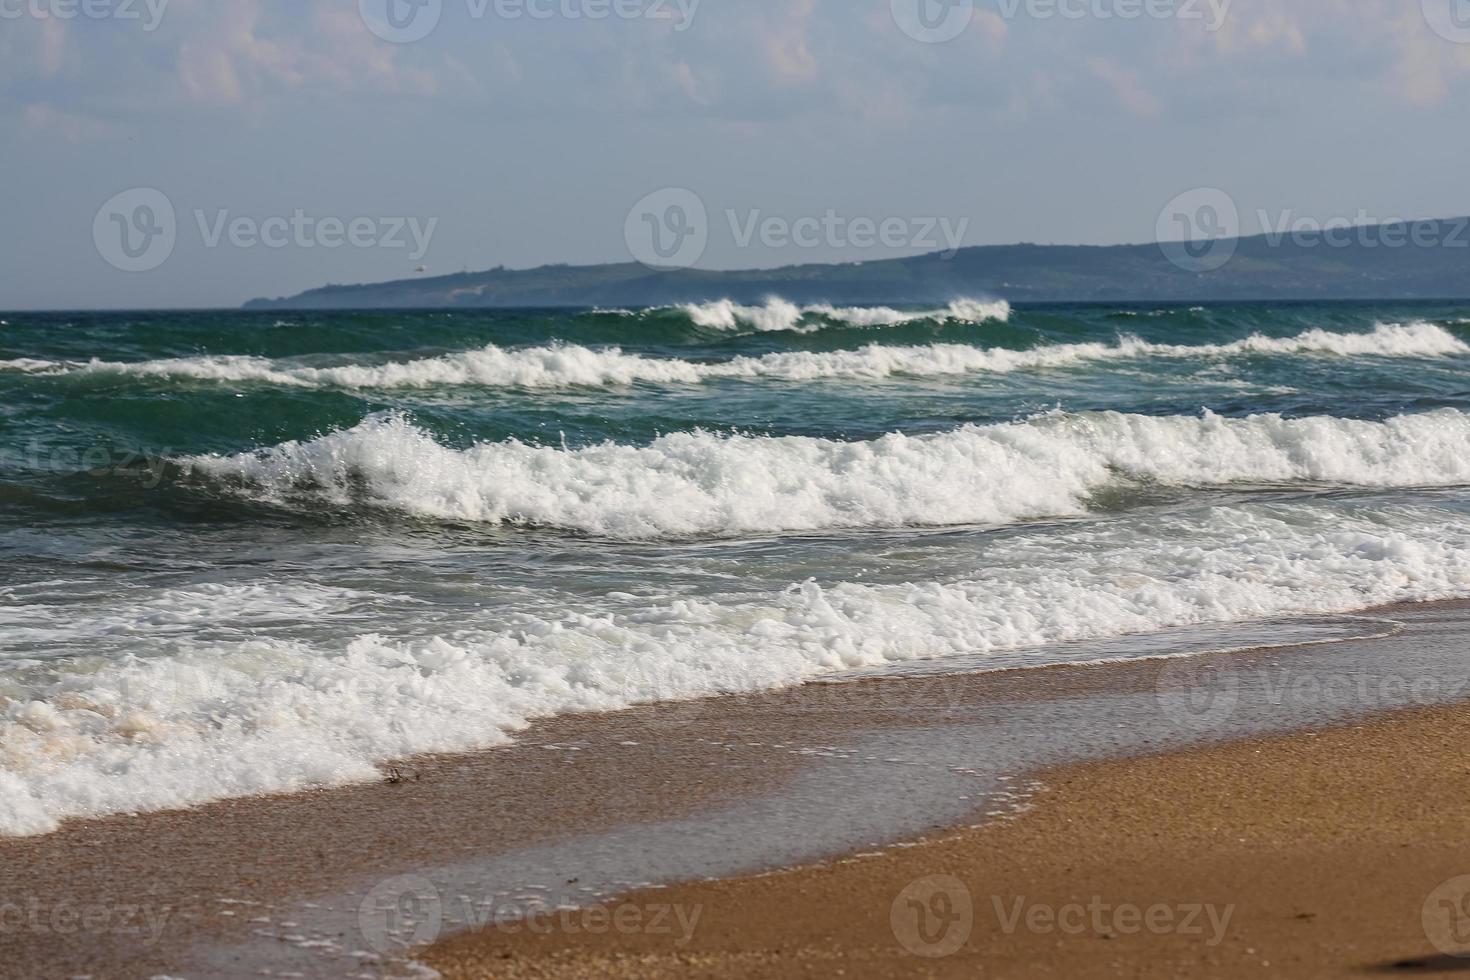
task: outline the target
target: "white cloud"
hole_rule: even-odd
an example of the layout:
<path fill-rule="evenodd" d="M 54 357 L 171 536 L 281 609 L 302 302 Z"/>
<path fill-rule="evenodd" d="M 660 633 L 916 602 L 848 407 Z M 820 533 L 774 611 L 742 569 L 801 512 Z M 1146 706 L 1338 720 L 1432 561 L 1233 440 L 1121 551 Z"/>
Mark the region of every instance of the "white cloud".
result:
<path fill-rule="evenodd" d="M 1162 105 L 1158 98 L 1146 89 L 1137 74 L 1104 58 L 1094 57 L 1088 61 L 1089 68 L 1094 76 L 1106 83 L 1120 104 L 1132 114 L 1146 118 L 1156 118 L 1162 113 Z"/>

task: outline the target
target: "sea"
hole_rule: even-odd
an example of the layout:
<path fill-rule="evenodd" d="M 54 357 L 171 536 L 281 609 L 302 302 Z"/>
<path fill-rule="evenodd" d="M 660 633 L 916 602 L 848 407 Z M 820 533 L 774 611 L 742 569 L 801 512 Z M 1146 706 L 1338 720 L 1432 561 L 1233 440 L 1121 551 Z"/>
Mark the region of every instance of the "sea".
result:
<path fill-rule="evenodd" d="M 1236 638 L 1243 643 L 1381 604 L 1470 596 L 1470 303 L 1014 306 L 987 298 L 887 307 L 799 306 L 774 298 L 756 306 L 724 301 L 646 309 L 239 312 L 0 313 L 0 836 L 44 835 L 68 820 L 381 779 L 390 760 L 502 746 L 539 718 L 787 687 L 895 668 L 1014 669 L 1108 657 L 1183 655 Z"/>

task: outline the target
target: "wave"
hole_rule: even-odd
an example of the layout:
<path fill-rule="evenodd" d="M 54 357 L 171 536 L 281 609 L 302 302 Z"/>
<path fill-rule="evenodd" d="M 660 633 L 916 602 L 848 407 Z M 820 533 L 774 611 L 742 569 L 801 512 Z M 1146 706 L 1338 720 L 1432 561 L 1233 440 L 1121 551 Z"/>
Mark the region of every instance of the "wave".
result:
<path fill-rule="evenodd" d="M 417 754 L 473 750 L 506 742 L 533 719 L 566 712 L 615 710 L 635 704 L 790 686 L 845 670 L 954 655 L 998 654 L 1066 642 L 1292 614 L 1344 612 L 1390 602 L 1457 597 L 1470 593 L 1470 518 L 1449 509 L 1404 506 L 1373 509 L 1275 504 L 1208 508 L 1121 525 L 1068 528 L 997 538 L 975 556 L 975 573 L 959 580 L 894 585 L 797 582 L 784 591 L 611 605 L 568 594 L 564 614 L 469 613 L 451 634 L 429 627 L 408 638 L 352 633 L 330 642 L 255 636 L 238 642 L 177 639 L 163 658 L 150 638 L 160 603 L 177 602 L 183 615 L 207 621 L 216 603 L 228 618 L 280 587 L 246 583 L 209 593 L 154 597 L 140 604 L 120 595 L 81 607 L 69 602 L 30 610 L 84 628 L 92 617 L 139 637 L 152 655 L 78 665 L 74 674 L 7 677 L 0 709 L 0 834 L 46 834 L 66 818 L 183 807 L 215 799 L 379 780 L 376 764 Z M 330 606 L 360 602 L 355 596 L 315 599 Z"/>
<path fill-rule="evenodd" d="M 1200 345 L 1156 344 L 1126 335 L 1114 343 L 1059 344 L 1026 350 L 947 344 L 920 346 L 868 346 L 852 351 L 815 352 L 791 351 L 711 363 L 641 356 L 613 348 L 598 350 L 571 344 L 514 349 L 490 345 L 482 349 L 387 364 L 308 367 L 257 357 L 238 355 L 123 362 L 68 363 L 30 359 L 0 362 L 0 369 L 42 375 L 109 374 L 201 380 L 255 382 L 287 386 L 362 388 L 420 388 L 457 385 L 524 388 L 597 387 L 637 384 L 693 384 L 722 379 L 806 381 L 827 379 L 876 380 L 892 377 L 938 377 L 1062 367 L 1086 363 L 1148 358 L 1204 358 L 1246 355 L 1328 355 L 1416 358 L 1470 354 L 1470 346 L 1435 324 L 1384 324 L 1367 333 L 1334 333 L 1317 328 L 1287 339 L 1256 336 L 1224 344 Z"/>
<path fill-rule="evenodd" d="M 189 470 L 229 483 L 252 497 L 284 503 L 303 497 L 313 507 L 366 505 L 434 519 L 559 528 L 622 539 L 812 531 L 823 529 L 997 524 L 1088 514 L 1093 495 L 1124 480 L 1182 487 L 1303 483 L 1361 487 L 1457 486 L 1470 484 L 1470 414 L 1451 409 L 1373 422 L 1323 417 L 1150 417 L 1115 413 L 1049 414 L 1027 420 L 914 437 L 897 434 L 855 444 L 813 438 L 677 433 L 640 447 L 610 443 L 574 450 L 509 441 L 453 450 L 400 415 L 373 416 L 354 428 L 246 454 L 182 459 Z"/>
<path fill-rule="evenodd" d="M 823 326 L 822 322 L 811 323 L 813 319 L 858 327 L 886 327 L 921 321 L 954 322 L 977 324 L 989 321 L 1006 322 L 1011 314 L 1011 306 L 1004 301 L 954 300 L 943 309 L 922 311 L 902 311 L 887 307 L 836 307 L 825 304 L 801 306 L 773 297 L 762 306 L 744 306 L 727 299 L 700 304 L 685 304 L 671 308 L 681 311 L 697 326 L 727 331 L 749 327 L 761 332 L 814 332 Z"/>

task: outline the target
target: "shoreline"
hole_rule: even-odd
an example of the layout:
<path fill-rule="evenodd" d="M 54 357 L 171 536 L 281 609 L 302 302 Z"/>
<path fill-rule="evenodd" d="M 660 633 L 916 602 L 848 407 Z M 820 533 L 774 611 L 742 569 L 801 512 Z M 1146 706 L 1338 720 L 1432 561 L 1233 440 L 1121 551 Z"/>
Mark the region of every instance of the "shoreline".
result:
<path fill-rule="evenodd" d="M 484 920 L 486 908 L 505 920 L 561 905 L 591 906 L 654 884 L 717 879 L 884 849 L 1011 814 L 1027 803 L 1028 773 L 1099 760 L 1135 757 L 1470 698 L 1469 602 L 1450 602 L 1364 612 L 1404 623 L 1402 632 L 1313 646 L 1254 649 L 1181 660 L 1143 660 L 986 673 L 883 677 L 539 722 L 505 749 L 404 763 L 399 780 L 286 796 L 227 801 L 183 811 L 75 822 L 46 837 L 0 840 L 0 906 L 71 912 L 94 915 L 91 925 L 62 929 L 0 923 L 0 957 L 23 975 L 256 976 L 264 969 L 307 976 L 411 976 L 410 950 Z M 429 913 L 379 916 L 385 901 Z"/>
<path fill-rule="evenodd" d="M 1025 813 L 884 850 L 771 873 L 634 892 L 602 907 L 497 924 L 452 936 L 417 953 L 446 980 L 719 977 L 1222 977 L 1326 978 L 1376 974 L 1447 975 L 1470 972 L 1470 855 L 1463 846 L 1470 820 L 1462 805 L 1470 774 L 1458 752 L 1470 705 L 1400 712 L 1336 728 L 1056 769 L 1037 774 L 1047 787 Z"/>

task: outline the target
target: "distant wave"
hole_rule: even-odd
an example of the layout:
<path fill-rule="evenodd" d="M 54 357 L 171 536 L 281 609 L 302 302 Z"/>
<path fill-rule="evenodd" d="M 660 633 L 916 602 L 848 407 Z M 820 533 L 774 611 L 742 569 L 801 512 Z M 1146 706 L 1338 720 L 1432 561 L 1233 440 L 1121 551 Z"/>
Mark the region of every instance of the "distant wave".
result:
<path fill-rule="evenodd" d="M 867 442 L 849 443 L 802 437 L 769 438 L 699 432 L 666 435 L 643 447 L 609 443 L 576 450 L 509 442 L 450 449 L 399 415 L 379 416 L 321 438 L 228 457 L 194 457 L 183 461 L 191 470 L 237 484 L 249 496 L 284 502 L 303 495 L 316 507 L 375 506 L 424 517 L 525 526 L 549 526 L 627 539 L 851 528 L 993 524 L 1087 514 L 1093 494 L 1122 480 L 1181 486 L 1302 483 L 1378 487 L 1470 485 L 1470 414 L 1449 409 L 1373 422 L 1329 418 L 1153 417 L 1113 413 L 1051 414 L 1018 423 L 967 427 L 919 438 L 895 434 Z"/>
<path fill-rule="evenodd" d="M 805 381 L 826 379 L 877 380 L 892 377 L 938 377 L 1061 367 L 1078 364 L 1153 357 L 1204 358 L 1257 354 L 1422 357 L 1470 354 L 1470 347 L 1441 327 L 1428 323 L 1381 325 L 1369 333 L 1336 333 L 1315 329 L 1287 339 L 1256 336 L 1225 344 L 1191 345 L 1157 344 L 1126 336 L 1115 343 L 1077 343 L 1018 350 L 951 344 L 920 346 L 867 346 L 856 350 L 824 352 L 793 351 L 707 363 L 628 354 L 616 348 L 597 350 L 573 344 L 507 350 L 494 345 L 476 350 L 386 364 L 307 367 L 252 356 L 218 356 L 134 362 L 56 362 L 30 359 L 0 362 L 0 369 L 47 375 L 108 374 L 313 387 L 372 388 L 420 388 L 456 385 L 527 388 L 596 387 L 636 384 L 693 384 L 722 379 Z"/>
<path fill-rule="evenodd" d="M 801 306 L 773 297 L 764 306 L 744 306 L 727 299 L 700 304 L 686 304 L 671 308 L 685 312 L 696 326 L 729 331 L 749 327 L 761 332 L 787 331 L 814 332 L 823 324 L 810 322 L 814 318 L 859 327 L 884 327 L 922 321 L 976 323 L 990 321 L 1006 322 L 1011 314 L 1011 306 L 1003 301 L 955 300 L 943 309 L 920 311 L 902 311 L 887 307 L 836 307 L 824 304 Z"/>

